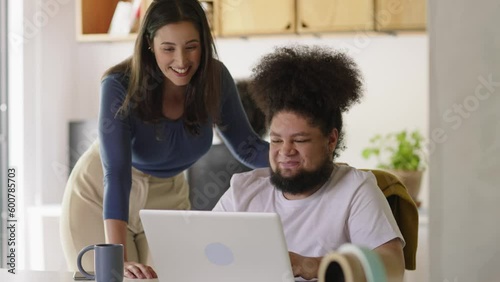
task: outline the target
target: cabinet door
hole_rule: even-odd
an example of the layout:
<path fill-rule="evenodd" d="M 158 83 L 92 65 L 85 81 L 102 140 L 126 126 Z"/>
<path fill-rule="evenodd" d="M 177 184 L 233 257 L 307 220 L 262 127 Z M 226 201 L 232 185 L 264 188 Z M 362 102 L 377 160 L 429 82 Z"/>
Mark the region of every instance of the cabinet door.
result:
<path fill-rule="evenodd" d="M 372 0 L 297 0 L 297 30 L 300 32 L 313 32 L 336 31 L 369 30 L 373 30 L 373 11 L 374 5 Z"/>
<path fill-rule="evenodd" d="M 250 35 L 261 34 L 284 33 L 291 33 L 295 32 L 295 0 L 219 0 L 220 35 L 224 36 L 233 35 Z"/>
<path fill-rule="evenodd" d="M 219 12 L 218 7 L 219 3 L 218 0 L 199 0 L 203 9 L 204 10 L 207 17 L 208 22 L 209 22 L 212 33 L 215 37 L 219 35 Z"/>
<path fill-rule="evenodd" d="M 146 11 L 153 0 L 123 0 L 121 1 L 131 2 L 140 1 L 140 21 L 135 22 L 130 34 L 122 36 L 110 35 L 108 32 L 117 5 L 120 0 L 76 0 L 76 36 L 78 41 L 131 41 L 135 40 L 137 31 Z M 212 8 L 218 0 L 199 0 L 204 8 L 208 7 Z M 210 20 L 212 16 L 215 16 L 215 12 L 211 11 L 211 14 L 206 13 Z M 215 29 L 217 25 L 213 25 Z"/>
<path fill-rule="evenodd" d="M 375 21 L 376 29 L 381 31 L 392 30 L 426 30 L 426 8 L 427 10 L 426 0 L 376 0 L 375 15 Z"/>
<path fill-rule="evenodd" d="M 135 40 L 136 35 L 134 32 L 124 35 L 112 35 L 108 34 L 109 29 L 119 0 L 76 0 L 76 36 L 77 40 L 82 42 L 113 41 L 130 41 Z M 131 2 L 133 0 L 127 0 L 127 2 Z"/>
<path fill-rule="evenodd" d="M 77 7 L 77 15 L 81 17 L 80 22 L 80 28 L 79 32 L 82 34 L 107 34 L 116 6 L 119 1 L 117 0 L 102 1 L 100 0 L 79 0 Z"/>
<path fill-rule="evenodd" d="M 217 25 L 218 24 L 214 23 L 214 19 L 218 17 L 217 10 L 214 8 L 217 4 L 217 0 L 199 0 L 200 3 L 203 9 L 204 10 L 208 20 L 212 31 L 214 35 L 218 35 Z M 147 10 L 153 1 L 154 0 L 141 0 L 141 13 L 140 17 L 141 21 L 141 23 L 143 19 Z"/>

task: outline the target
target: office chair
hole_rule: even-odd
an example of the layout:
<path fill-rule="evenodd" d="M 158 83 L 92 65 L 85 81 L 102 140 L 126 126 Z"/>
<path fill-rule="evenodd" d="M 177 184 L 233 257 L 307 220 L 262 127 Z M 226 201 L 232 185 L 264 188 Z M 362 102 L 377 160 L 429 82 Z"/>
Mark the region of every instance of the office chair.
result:
<path fill-rule="evenodd" d="M 191 209 L 196 210 L 212 210 L 220 198 L 229 187 L 231 177 L 234 173 L 250 171 L 251 169 L 238 161 L 230 152 L 224 143 L 212 145 L 207 154 L 202 157 L 192 166 L 188 169 L 187 176 L 190 187 L 190 195 Z M 243 107 L 253 130 L 261 137 L 265 135 L 267 131 L 265 124 L 265 115 L 257 106 L 250 96 L 249 91 L 249 80 L 238 80 L 236 84 Z"/>
<path fill-rule="evenodd" d="M 389 172 L 381 170 L 369 169 L 362 169 L 365 171 L 371 171 L 374 175 L 376 177 L 377 183 L 387 199 L 399 228 L 405 240 L 406 244 L 403 249 L 405 262 L 405 268 L 408 270 L 416 270 L 416 255 L 418 243 L 418 229 L 419 223 L 417 206 L 411 197 L 406 188 L 396 176 Z"/>
<path fill-rule="evenodd" d="M 230 186 L 230 179 L 234 173 L 250 171 L 251 169 L 239 162 L 231 153 L 225 144 L 214 144 L 204 156 L 200 158 L 197 162 L 188 169 L 187 173 L 187 177 L 190 188 L 190 201 L 192 210 L 212 210 L 220 198 Z"/>

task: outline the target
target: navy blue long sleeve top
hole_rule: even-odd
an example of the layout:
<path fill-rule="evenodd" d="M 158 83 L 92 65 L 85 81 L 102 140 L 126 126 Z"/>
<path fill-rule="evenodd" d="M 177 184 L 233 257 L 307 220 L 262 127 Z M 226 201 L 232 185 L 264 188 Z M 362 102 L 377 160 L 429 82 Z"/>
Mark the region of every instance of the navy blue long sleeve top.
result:
<path fill-rule="evenodd" d="M 99 133 L 100 151 L 104 174 L 104 219 L 116 219 L 128 221 L 129 201 L 132 180 L 131 171 L 132 167 L 156 177 L 166 178 L 179 174 L 191 166 L 209 150 L 212 143 L 213 133 L 213 127 L 211 121 L 201 125 L 199 136 L 192 135 L 185 129 L 182 119 L 173 121 L 166 119 L 156 124 L 146 123 L 131 114 L 124 118 L 116 116 L 117 111 L 123 103 L 127 93 L 128 81 L 123 74 L 111 74 L 103 79 L 101 86 L 99 121 Z M 226 67 L 222 65 L 222 90 L 220 111 L 221 127 L 216 129 L 234 156 L 246 165 L 253 168 L 269 166 L 268 156 L 269 144 L 261 139 L 253 130 L 245 114 L 233 79 Z"/>

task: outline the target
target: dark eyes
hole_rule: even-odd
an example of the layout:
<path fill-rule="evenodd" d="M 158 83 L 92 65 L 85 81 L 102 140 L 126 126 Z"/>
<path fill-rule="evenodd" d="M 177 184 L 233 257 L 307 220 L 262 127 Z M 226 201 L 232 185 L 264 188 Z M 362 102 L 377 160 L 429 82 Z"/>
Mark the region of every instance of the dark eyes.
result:
<path fill-rule="evenodd" d="M 305 143 L 310 141 L 310 139 L 295 139 L 297 140 L 292 140 L 292 142 L 297 143 Z M 276 139 L 275 140 L 271 140 L 272 143 L 281 143 L 284 141 Z"/>
<path fill-rule="evenodd" d="M 188 46 L 187 45 L 186 50 L 192 51 L 197 49 L 199 47 L 197 46 Z M 163 51 L 170 52 L 174 52 L 175 50 L 175 48 L 166 48 L 162 50 L 165 50 Z"/>

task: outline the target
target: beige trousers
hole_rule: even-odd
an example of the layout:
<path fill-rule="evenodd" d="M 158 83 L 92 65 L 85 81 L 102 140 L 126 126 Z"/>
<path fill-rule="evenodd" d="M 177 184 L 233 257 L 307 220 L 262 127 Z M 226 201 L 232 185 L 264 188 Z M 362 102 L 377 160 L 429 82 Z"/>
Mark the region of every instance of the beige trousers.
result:
<path fill-rule="evenodd" d="M 95 142 L 80 158 L 71 173 L 67 183 L 63 199 L 60 226 L 63 250 L 69 270 L 77 272 L 76 260 L 81 249 L 88 245 L 105 243 L 105 236 L 103 216 L 103 173 L 98 142 Z M 139 216 L 139 209 L 190 209 L 189 194 L 189 189 L 183 173 L 170 178 L 159 178 L 143 173 L 136 169 L 132 168 L 132 186 L 129 204 L 129 216 L 126 247 L 128 261 L 135 261 L 145 264 L 152 265 L 148 245 Z M 85 269 L 90 271 L 94 269 L 93 251 L 83 255 L 82 264 Z"/>

